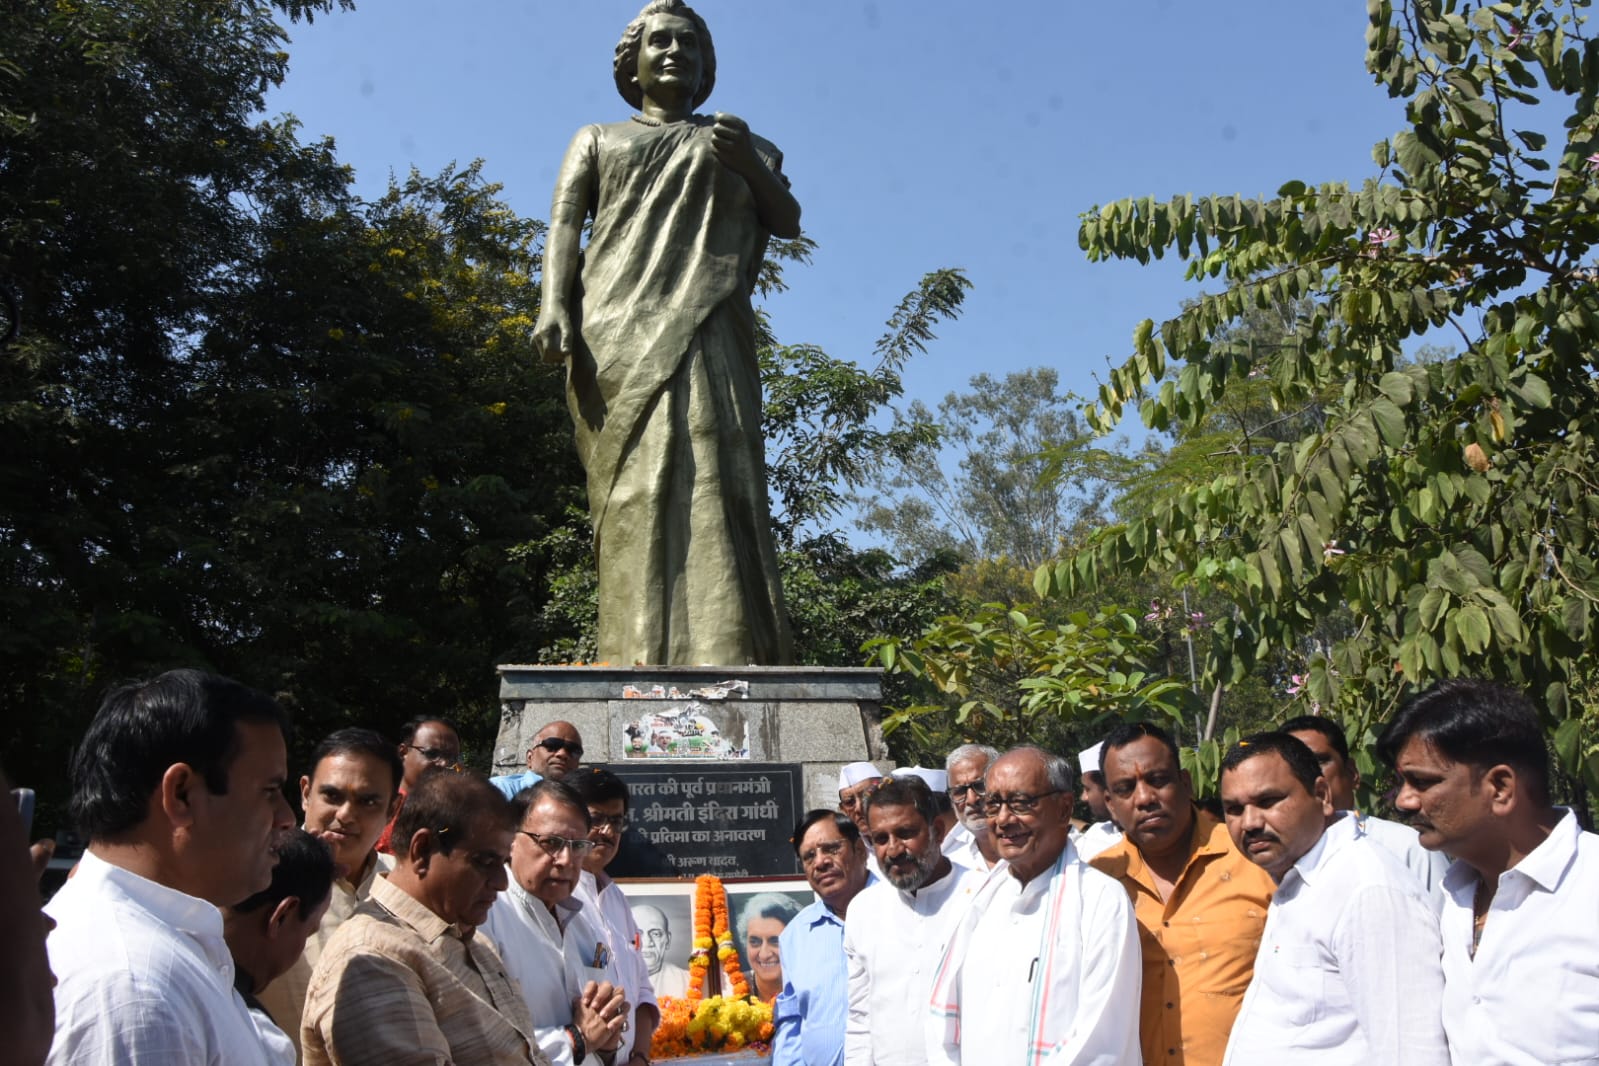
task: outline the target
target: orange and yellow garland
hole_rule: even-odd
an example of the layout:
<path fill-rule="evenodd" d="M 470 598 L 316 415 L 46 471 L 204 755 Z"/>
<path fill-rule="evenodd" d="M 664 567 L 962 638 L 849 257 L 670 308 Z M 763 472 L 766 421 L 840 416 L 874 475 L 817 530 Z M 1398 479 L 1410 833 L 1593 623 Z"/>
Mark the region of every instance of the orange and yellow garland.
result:
<path fill-rule="evenodd" d="M 773 1034 L 771 1005 L 751 998 L 729 927 L 726 894 L 721 881 L 713 875 L 702 875 L 697 879 L 694 901 L 694 933 L 688 994 L 685 998 L 663 997 L 658 1004 L 662 1016 L 651 1046 L 651 1056 L 662 1059 L 705 1051 L 732 1050 L 769 1042 Z M 705 999 L 704 990 L 713 949 L 720 963 L 727 993 Z"/>

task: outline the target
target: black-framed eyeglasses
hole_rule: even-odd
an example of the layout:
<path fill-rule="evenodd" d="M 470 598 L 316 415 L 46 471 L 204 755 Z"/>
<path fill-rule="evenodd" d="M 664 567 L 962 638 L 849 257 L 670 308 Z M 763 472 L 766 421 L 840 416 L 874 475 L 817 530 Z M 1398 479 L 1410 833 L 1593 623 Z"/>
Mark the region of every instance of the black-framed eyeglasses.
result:
<path fill-rule="evenodd" d="M 979 800 L 985 793 L 985 786 L 980 779 L 961 785 L 953 786 L 948 789 L 948 794 L 953 801 L 959 802 L 969 793 Z"/>
<path fill-rule="evenodd" d="M 1054 789 L 1037 794 L 1013 793 L 1008 795 L 996 794 L 985 796 L 982 806 L 984 813 L 991 817 L 998 815 L 1004 807 L 1009 807 L 1013 814 L 1024 815 L 1032 812 L 1042 798 L 1063 792 L 1063 790 Z"/>
<path fill-rule="evenodd" d="M 540 846 L 552 858 L 569 849 L 573 857 L 581 860 L 596 845 L 588 839 L 566 838 L 556 835 L 547 835 L 525 830 L 516 830 L 520 834 L 528 837 Z"/>
<path fill-rule="evenodd" d="M 580 760 L 584 753 L 584 747 L 580 742 L 567 740 L 557 737 L 548 737 L 536 742 L 533 746 L 541 748 L 553 755 L 564 749 L 575 758 Z"/>
<path fill-rule="evenodd" d="M 627 814 L 609 815 L 600 814 L 590 809 L 591 828 L 594 830 L 607 829 L 620 833 L 625 829 L 628 823 Z"/>
<path fill-rule="evenodd" d="M 411 749 L 421 756 L 425 761 L 445 766 L 459 767 L 461 755 L 458 750 L 453 751 L 439 748 L 428 748 L 412 745 Z"/>

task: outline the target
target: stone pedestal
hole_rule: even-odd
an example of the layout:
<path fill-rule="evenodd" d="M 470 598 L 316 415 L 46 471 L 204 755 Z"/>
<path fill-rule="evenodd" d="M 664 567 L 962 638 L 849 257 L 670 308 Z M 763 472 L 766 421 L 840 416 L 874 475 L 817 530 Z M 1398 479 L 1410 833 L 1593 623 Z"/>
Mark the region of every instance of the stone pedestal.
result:
<path fill-rule="evenodd" d="M 890 766 L 880 729 L 881 670 L 870 668 L 771 667 L 642 667 L 499 665 L 502 720 L 494 754 L 494 774 L 524 770 L 528 742 L 551 720 L 566 720 L 576 726 L 585 744 L 584 762 L 668 770 L 736 770 L 740 762 L 798 764 L 803 768 L 803 807 L 837 807 L 837 773 L 846 762 L 869 760 Z M 652 718 L 675 723 L 672 727 L 650 727 Z"/>

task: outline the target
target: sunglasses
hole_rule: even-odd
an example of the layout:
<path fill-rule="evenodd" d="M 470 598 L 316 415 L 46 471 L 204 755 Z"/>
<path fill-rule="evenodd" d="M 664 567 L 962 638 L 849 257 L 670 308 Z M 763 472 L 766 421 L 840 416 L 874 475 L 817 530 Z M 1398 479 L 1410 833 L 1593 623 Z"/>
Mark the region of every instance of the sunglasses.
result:
<path fill-rule="evenodd" d="M 556 737 L 550 737 L 536 742 L 533 746 L 543 749 L 552 754 L 565 750 L 577 759 L 581 759 L 585 749 L 580 742 L 566 740 Z"/>

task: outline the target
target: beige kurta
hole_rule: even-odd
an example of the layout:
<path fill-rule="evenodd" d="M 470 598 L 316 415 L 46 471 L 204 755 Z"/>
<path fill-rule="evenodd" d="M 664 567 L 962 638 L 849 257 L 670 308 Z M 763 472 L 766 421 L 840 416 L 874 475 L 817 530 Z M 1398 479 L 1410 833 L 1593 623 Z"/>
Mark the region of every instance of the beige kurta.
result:
<path fill-rule="evenodd" d="M 593 204 L 594 223 L 580 273 L 581 294 L 574 314 L 583 342 L 569 364 L 568 396 L 579 454 L 585 467 L 599 578 L 599 659 L 615 664 L 783 664 L 793 660 L 767 500 L 752 292 L 767 241 L 747 182 L 716 159 L 711 146 L 711 120 L 698 117 L 664 126 L 638 120 L 581 129 L 568 151 L 556 189 L 556 203 Z M 777 173 L 782 157 L 772 145 L 755 137 L 758 154 Z"/>
<path fill-rule="evenodd" d="M 315 933 L 308 937 L 302 954 L 289 970 L 258 993 L 257 999 L 273 1020 L 290 1038 L 298 1056 L 300 1041 L 300 1030 L 306 994 L 314 968 L 326 944 L 338 927 L 351 916 L 359 905 L 369 897 L 376 877 L 392 869 L 395 861 L 390 856 L 374 852 L 364 876 L 356 884 L 341 878 L 333 882 L 328 907 Z"/>

